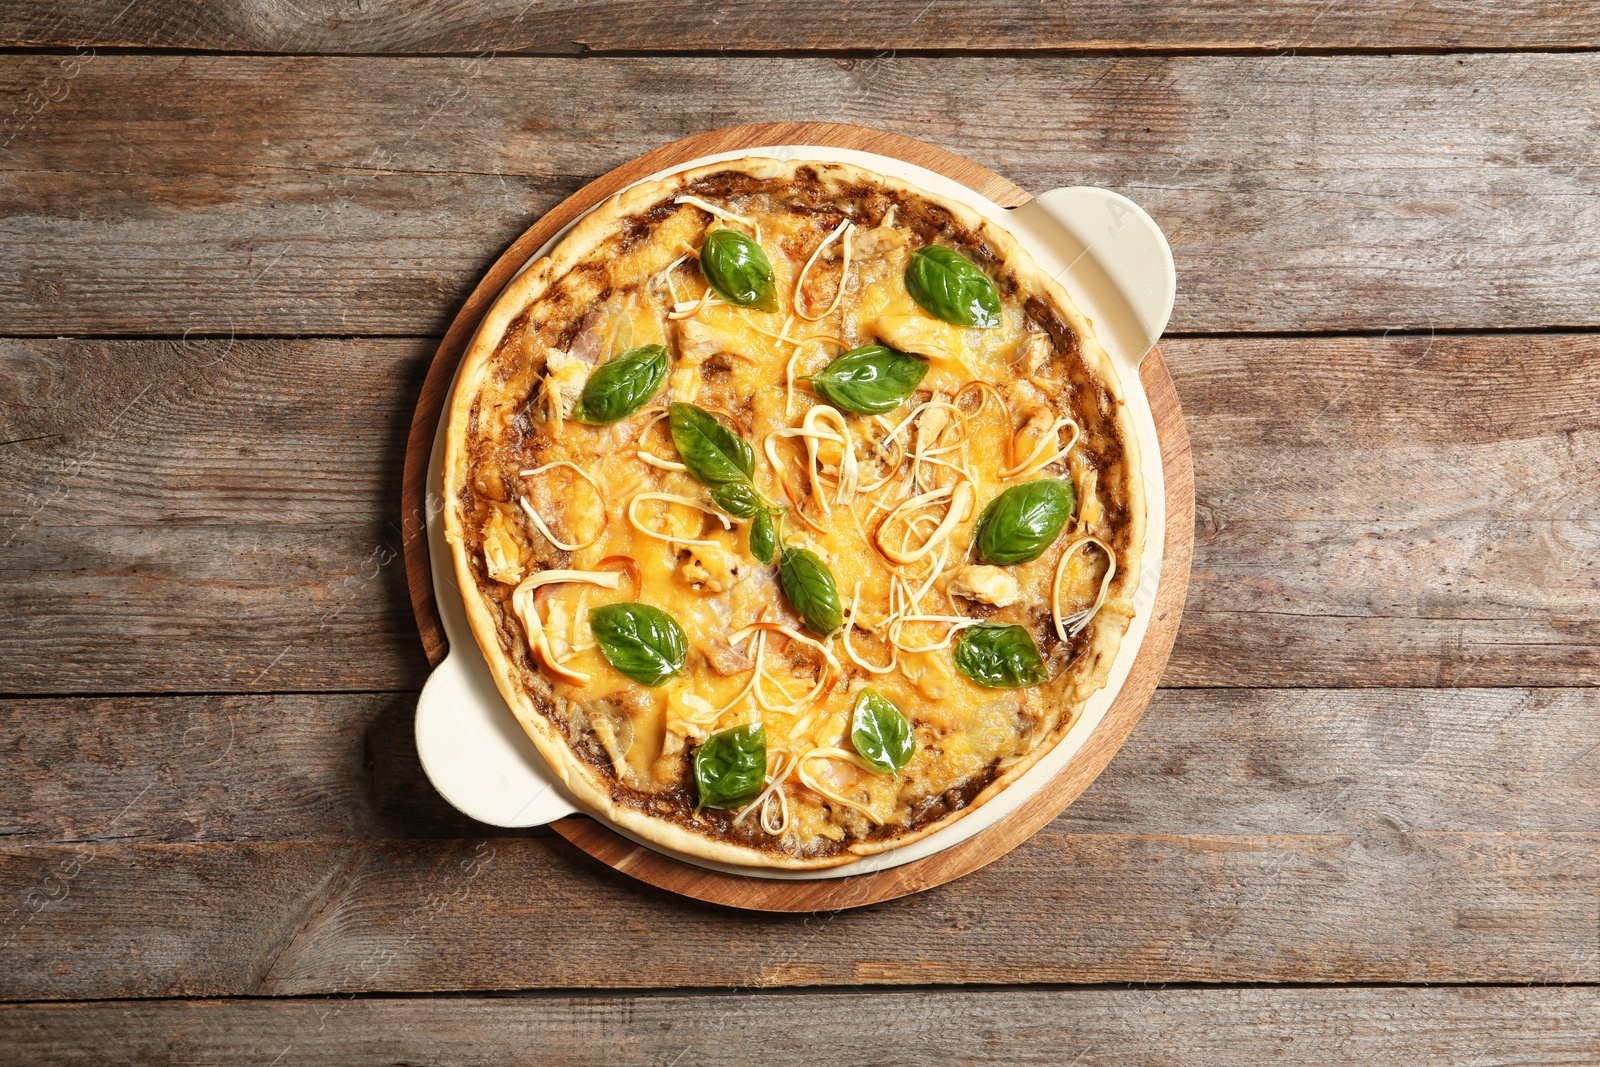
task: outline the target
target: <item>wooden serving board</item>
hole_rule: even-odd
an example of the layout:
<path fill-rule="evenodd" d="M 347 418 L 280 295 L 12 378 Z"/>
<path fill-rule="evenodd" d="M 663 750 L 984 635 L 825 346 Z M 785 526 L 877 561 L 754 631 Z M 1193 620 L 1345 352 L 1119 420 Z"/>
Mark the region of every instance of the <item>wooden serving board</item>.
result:
<path fill-rule="evenodd" d="M 1184 603 L 1193 550 L 1194 516 L 1193 473 L 1188 437 L 1173 383 L 1158 349 L 1146 356 L 1140 371 L 1161 444 L 1167 515 L 1162 573 L 1151 618 L 1137 658 L 1104 719 L 1063 770 L 1003 820 L 960 843 L 923 859 L 874 873 L 833 879 L 777 880 L 727 874 L 684 863 L 626 839 L 588 816 L 574 815 L 551 824 L 562 837 L 613 869 L 655 886 L 701 900 L 746 909 L 799 912 L 858 907 L 925 890 L 970 873 L 1005 854 L 1052 820 L 1100 774 L 1137 722 L 1156 687 L 1173 645 Z M 431 664 L 438 666 L 449 650 L 435 602 L 426 532 L 428 464 L 438 424 L 455 371 L 483 315 L 516 272 L 558 231 L 614 193 L 648 175 L 710 154 L 764 146 L 794 144 L 841 147 L 891 156 L 939 172 L 1005 207 L 1018 207 L 1032 199 L 1027 192 L 976 163 L 934 145 L 894 133 L 844 124 L 795 122 L 744 125 L 693 135 L 657 148 L 601 176 L 561 202 L 519 237 L 488 271 L 449 327 L 428 371 L 410 429 L 402 484 L 403 534 L 408 584 L 424 649 Z"/>

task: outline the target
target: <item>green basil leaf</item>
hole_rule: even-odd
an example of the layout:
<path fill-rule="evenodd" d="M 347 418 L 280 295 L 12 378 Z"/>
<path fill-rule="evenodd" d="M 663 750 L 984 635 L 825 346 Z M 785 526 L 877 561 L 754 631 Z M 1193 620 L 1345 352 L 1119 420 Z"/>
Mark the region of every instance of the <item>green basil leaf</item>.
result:
<path fill-rule="evenodd" d="M 954 665 L 962 674 L 981 686 L 1007 689 L 1033 686 L 1048 681 L 1048 672 L 1029 631 L 1020 625 L 985 622 L 965 629 L 953 655 Z"/>
<path fill-rule="evenodd" d="M 727 514 L 742 518 L 753 518 L 768 508 L 766 500 L 751 484 L 734 482 L 712 487 L 709 494 L 713 503 Z"/>
<path fill-rule="evenodd" d="M 766 735 L 763 723 L 750 723 L 712 734 L 699 748 L 694 758 L 694 772 L 698 793 L 698 808 L 734 808 L 754 799 L 764 788 L 767 769 Z"/>
<path fill-rule="evenodd" d="M 912 255 L 904 276 L 907 291 L 922 308 L 943 321 L 966 327 L 994 328 L 1002 325 L 1000 298 L 992 280 L 980 268 L 958 252 L 941 246 L 930 245 L 917 249 Z"/>
<path fill-rule="evenodd" d="M 803 376 L 799 379 L 808 382 L 823 400 L 842 410 L 869 415 L 883 414 L 893 410 L 910 397 L 927 372 L 928 366 L 924 361 L 880 344 L 871 344 L 854 349 L 838 357 L 815 375 Z"/>
<path fill-rule="evenodd" d="M 719 228 L 706 235 L 700 250 L 699 262 L 703 274 L 710 286 L 724 299 L 733 304 L 770 312 L 778 309 L 772 264 L 759 244 L 741 231 L 729 228 Z"/>
<path fill-rule="evenodd" d="M 658 686 L 682 669 L 686 660 L 688 645 L 684 631 L 672 616 L 652 606 L 636 603 L 619 603 L 592 609 L 589 616 L 591 627 L 600 650 L 613 667 L 632 680 L 644 686 Z"/>
<path fill-rule="evenodd" d="M 776 550 L 776 535 L 774 522 L 770 511 L 763 511 L 755 516 L 748 533 L 748 546 L 750 554 L 762 564 L 771 564 Z"/>
<path fill-rule="evenodd" d="M 667 374 L 669 360 L 667 351 L 662 345 L 648 345 L 629 350 L 600 366 L 589 376 L 572 416 L 575 421 L 587 424 L 609 424 L 627 417 L 643 407 L 659 389 Z"/>
<path fill-rule="evenodd" d="M 893 774 L 906 765 L 914 751 L 913 728 L 904 715 L 888 700 L 870 687 L 859 694 L 852 718 L 852 743 L 858 755 L 881 774 Z"/>
<path fill-rule="evenodd" d="M 705 409 L 689 403 L 672 403 L 669 407 L 669 421 L 671 436 L 683 462 L 692 476 L 705 485 L 713 487 L 733 483 L 750 484 L 754 469 L 754 456 L 751 447 L 736 433 L 726 427 Z"/>
<path fill-rule="evenodd" d="M 990 502 L 979 515 L 975 536 L 977 555 L 980 563 L 1010 565 L 1036 560 L 1056 540 L 1075 507 L 1075 491 L 1072 482 L 1060 479 L 1041 479 L 1023 483 L 1006 490 Z"/>
<path fill-rule="evenodd" d="M 840 628 L 843 622 L 842 607 L 834 577 L 824 561 L 810 550 L 784 548 L 779 564 L 779 575 L 781 586 L 789 602 L 801 616 L 807 628 L 820 637 L 827 637 Z"/>
<path fill-rule="evenodd" d="M 752 520 L 748 535 L 748 545 L 751 555 L 763 564 L 771 564 L 776 548 L 776 532 L 768 501 L 752 485 L 742 482 L 731 482 L 711 487 L 709 494 L 714 504 L 728 514 Z"/>

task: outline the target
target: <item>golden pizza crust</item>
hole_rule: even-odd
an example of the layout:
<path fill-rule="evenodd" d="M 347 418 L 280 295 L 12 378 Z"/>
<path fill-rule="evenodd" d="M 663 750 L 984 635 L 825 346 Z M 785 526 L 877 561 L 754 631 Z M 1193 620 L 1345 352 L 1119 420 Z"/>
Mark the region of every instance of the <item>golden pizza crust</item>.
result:
<path fill-rule="evenodd" d="M 754 848 L 707 836 L 614 800 L 610 784 L 597 768 L 577 756 L 558 727 L 541 712 L 528 690 L 552 700 L 548 681 L 540 674 L 523 670 L 503 650 L 494 610 L 479 586 L 464 536 L 462 500 L 469 476 L 469 423 L 497 347 L 510 325 L 555 283 L 618 232 L 625 222 L 706 176 L 731 172 L 769 181 L 791 179 L 804 167 L 835 187 L 875 185 L 937 205 L 992 247 L 1025 293 L 1040 295 L 1077 337 L 1084 365 L 1115 401 L 1114 423 L 1122 448 L 1120 481 L 1127 500 L 1126 542 L 1108 600 L 1090 625 L 1091 637 L 1075 687 L 1059 696 L 1076 709 L 1105 682 L 1132 614 L 1130 599 L 1139 579 L 1145 512 L 1136 434 L 1112 360 L 1095 338 L 1092 326 L 1057 283 L 1038 268 L 1010 235 L 962 205 L 900 180 L 845 164 L 751 158 L 714 164 L 638 185 L 615 195 L 578 222 L 550 255 L 534 262 L 508 286 L 487 313 L 461 365 L 449 410 L 443 478 L 445 529 L 470 624 L 499 689 L 542 755 L 585 808 L 645 840 L 692 857 L 744 866 L 807 869 L 831 867 L 920 840 L 972 813 L 1005 789 L 1054 748 L 1076 720 L 1076 714 L 1061 714 L 1058 724 L 958 810 L 903 835 L 886 840 L 854 842 L 843 854 L 807 858 Z"/>

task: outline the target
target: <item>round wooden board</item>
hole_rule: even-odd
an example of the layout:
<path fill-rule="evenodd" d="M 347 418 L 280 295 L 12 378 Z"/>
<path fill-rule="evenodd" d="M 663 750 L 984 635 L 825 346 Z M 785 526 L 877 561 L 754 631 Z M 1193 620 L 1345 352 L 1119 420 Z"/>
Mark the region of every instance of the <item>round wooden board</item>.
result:
<path fill-rule="evenodd" d="M 1193 475 L 1188 438 L 1176 392 L 1158 349 L 1146 356 L 1140 374 L 1156 421 L 1166 485 L 1166 534 L 1162 574 L 1151 619 L 1135 663 L 1104 719 L 1066 768 L 1006 818 L 961 843 L 926 858 L 872 874 L 827 879 L 777 880 L 726 874 L 682 862 L 628 840 L 588 816 L 570 816 L 551 825 L 561 836 L 613 869 L 660 888 L 698 899 L 743 909 L 802 912 L 859 907 L 928 889 L 965 875 L 1004 855 L 1053 819 L 1097 777 L 1137 723 L 1168 660 L 1181 616 L 1192 559 L 1194 514 Z M 842 147 L 891 156 L 940 172 L 1008 208 L 1027 203 L 1031 195 L 1000 176 L 945 149 L 897 134 L 852 125 L 796 122 L 745 125 L 693 135 L 655 149 L 594 180 L 553 208 L 512 244 L 486 274 L 449 327 L 429 369 L 410 429 L 402 486 L 403 532 L 408 584 L 425 652 L 435 666 L 449 650 L 434 600 L 426 530 L 428 462 L 447 393 L 464 350 L 483 315 L 517 270 L 563 227 L 617 191 L 650 174 L 709 154 L 771 145 L 800 144 Z"/>

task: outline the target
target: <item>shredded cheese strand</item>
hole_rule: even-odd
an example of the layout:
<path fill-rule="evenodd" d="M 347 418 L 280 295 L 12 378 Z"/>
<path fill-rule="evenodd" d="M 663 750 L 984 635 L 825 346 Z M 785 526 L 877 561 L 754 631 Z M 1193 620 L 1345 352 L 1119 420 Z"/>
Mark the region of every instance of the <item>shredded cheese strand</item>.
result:
<path fill-rule="evenodd" d="M 636 457 L 647 465 L 660 470 L 671 472 L 687 472 L 687 466 L 675 461 L 664 460 L 650 453 L 641 450 L 636 452 Z"/>
<path fill-rule="evenodd" d="M 786 829 L 788 821 L 787 801 L 781 790 L 782 783 L 793 769 L 793 753 L 779 749 L 772 749 L 768 754 L 777 756 L 777 769 L 766 775 L 766 788 L 748 805 L 737 813 L 733 820 L 735 825 L 740 824 L 753 809 L 762 809 L 758 821 L 764 831 L 773 836 L 780 834 Z M 783 822 L 776 827 L 768 824 L 766 803 L 775 793 L 778 797 Z"/>
<path fill-rule="evenodd" d="M 830 406 L 818 405 L 808 410 L 803 425 L 814 489 L 817 482 L 818 443 L 823 440 L 837 441 L 842 446 L 836 494 L 837 503 L 847 507 L 853 500 L 859 479 L 851 432 L 844 416 Z M 837 429 L 837 436 L 817 429 L 815 424 L 820 421 L 831 421 Z M 825 505 L 824 512 L 829 513 Z"/>
<path fill-rule="evenodd" d="M 895 478 L 899 469 L 905 462 L 905 446 L 887 436 L 875 442 L 869 442 L 876 459 L 884 464 L 886 472 L 883 478 L 869 486 L 858 487 L 858 495 L 868 495 L 876 492 Z M 886 454 L 886 444 L 893 444 L 896 454 L 892 462 Z M 888 423 L 880 416 L 876 416 L 874 420 L 881 426 Z"/>
<path fill-rule="evenodd" d="M 958 524 L 966 518 L 971 511 L 975 495 L 971 481 L 962 481 L 951 487 L 945 487 L 908 499 L 895 508 L 882 522 L 875 533 L 874 540 L 880 552 L 894 562 L 904 564 L 914 563 L 933 551 L 941 541 L 952 533 Z M 949 497 L 950 503 L 942 520 L 920 547 L 910 552 L 892 548 L 883 542 L 884 532 L 903 511 L 927 505 Z"/>
<path fill-rule="evenodd" d="M 840 748 L 829 746 L 810 749 L 796 760 L 796 774 L 806 787 L 832 801 L 859 811 L 876 825 L 882 825 L 883 821 L 866 805 L 843 796 L 820 784 L 806 771 L 806 764 L 813 759 L 822 758 L 836 759 L 853 764 L 873 774 L 878 773 L 857 755 Z"/>
<path fill-rule="evenodd" d="M 648 465 L 655 468 L 668 471 L 686 472 L 688 467 L 680 462 L 663 459 L 645 450 L 644 440 L 649 431 L 660 421 L 668 417 L 668 409 L 663 407 L 657 408 L 653 407 L 644 409 L 643 413 L 653 412 L 652 417 L 643 425 L 635 442 L 635 456 Z"/>
<path fill-rule="evenodd" d="M 924 463 L 934 463 L 932 457 L 943 455 L 958 451 L 965 452 L 966 443 L 970 435 L 970 427 L 965 414 L 956 405 L 944 401 L 936 394 L 935 399 L 925 404 L 926 409 L 934 412 L 947 410 L 954 415 L 954 422 L 948 419 L 938 424 L 930 440 L 928 436 L 928 423 L 926 419 L 919 419 L 915 436 L 915 451 L 912 462 L 911 479 L 915 489 L 926 489 L 924 480 Z M 958 430 L 957 436 L 948 444 L 942 444 L 952 429 Z"/>
<path fill-rule="evenodd" d="M 555 467 L 569 467 L 592 486 L 601 502 L 602 525 L 599 531 L 587 541 L 575 544 L 569 544 L 557 539 L 527 498 L 518 495 L 518 503 L 530 520 L 544 537 L 559 549 L 570 552 L 580 550 L 596 543 L 603 535 L 609 523 L 609 511 L 604 493 L 592 477 L 571 461 L 559 460 L 536 468 L 519 471 L 520 477 L 534 477 Z"/>
<path fill-rule="evenodd" d="M 634 512 L 641 501 L 660 500 L 694 508 L 717 519 L 725 529 L 732 529 L 731 521 L 714 508 L 695 500 L 676 494 L 652 492 L 636 494 L 628 505 L 627 516 L 630 524 L 638 531 L 646 536 L 672 544 L 680 544 L 701 547 L 723 547 L 720 542 L 704 539 L 682 538 L 652 530 L 644 526 Z"/>
<path fill-rule="evenodd" d="M 514 590 L 511 599 L 513 611 L 523 624 L 530 649 L 554 675 L 575 684 L 584 685 L 592 678 L 589 674 L 573 670 L 560 664 L 551 648 L 536 606 L 533 602 L 533 594 L 540 586 L 570 582 L 582 582 L 614 590 L 620 586 L 622 574 L 613 571 L 547 570 L 524 579 Z"/>
<path fill-rule="evenodd" d="M 757 706 L 763 710 L 780 714 L 794 714 L 814 700 L 828 681 L 825 670 L 815 686 L 804 695 L 788 704 L 778 704 L 770 701 L 763 685 L 770 683 L 788 700 L 791 696 L 789 690 L 776 678 L 764 671 L 756 685 L 755 696 Z"/>
<path fill-rule="evenodd" d="M 935 458 L 925 454 L 922 458 L 922 463 L 935 467 L 941 467 L 955 471 L 966 480 L 975 484 L 977 479 L 969 467 L 963 463 L 954 462 Z"/>
<path fill-rule="evenodd" d="M 930 615 L 901 615 L 896 621 L 895 627 L 896 631 L 890 638 L 897 649 L 908 654 L 924 653 L 942 650 L 950 646 L 956 633 L 982 621 L 959 616 Z M 939 641 L 931 645 L 919 646 L 909 646 L 901 643 L 898 630 L 908 623 L 943 623 L 949 626 L 945 636 Z"/>
<path fill-rule="evenodd" d="M 846 349 L 852 346 L 834 335 L 822 333 L 814 333 L 798 338 L 789 336 L 787 332 L 789 326 L 793 324 L 793 313 L 786 318 L 783 330 L 777 333 L 764 329 L 753 322 L 744 323 L 749 329 L 779 342 L 802 347 L 807 344 L 817 341 L 825 341 Z"/>
<path fill-rule="evenodd" d="M 724 222 L 735 222 L 753 228 L 757 225 L 754 220 L 739 215 L 692 195 L 685 194 L 675 197 L 674 204 L 687 204 L 703 210 Z"/>
<path fill-rule="evenodd" d="M 763 710 L 783 714 L 794 714 L 813 702 L 833 681 L 830 671 L 843 673 L 842 665 L 827 646 L 802 634 L 790 627 L 781 623 L 759 622 L 745 627 L 730 636 L 729 643 L 737 646 L 753 633 L 758 635 L 763 653 L 766 646 L 766 634 L 774 632 L 781 633 L 791 639 L 817 649 L 826 661 L 814 686 L 797 700 L 793 700 L 789 692 L 779 680 L 766 671 L 759 652 L 754 680 L 754 696 L 757 706 Z M 791 703 L 784 705 L 770 704 L 762 685 L 764 681 L 773 684 Z"/>
<path fill-rule="evenodd" d="M 911 454 L 910 485 L 922 488 L 921 464 L 927 457 L 950 453 L 963 448 L 970 433 L 966 413 L 953 403 L 944 400 L 938 393 L 933 398 L 918 405 L 875 444 L 879 451 L 892 443 L 896 443 L 900 433 L 914 424 L 918 427 L 914 435 L 915 452 Z M 955 417 L 955 423 L 946 423 L 940 427 L 930 449 L 921 418 L 926 412 L 948 409 Z M 959 436 L 946 446 L 939 444 L 953 424 L 959 428 Z M 906 453 L 905 446 L 899 445 L 901 457 L 895 467 L 903 465 Z"/>
<path fill-rule="evenodd" d="M 941 547 L 939 559 L 932 562 L 920 588 L 914 588 L 898 574 L 892 575 L 892 590 L 900 590 L 903 602 L 893 616 L 888 629 L 889 643 L 899 652 L 914 654 L 942 650 L 951 644 L 955 634 L 979 621 L 967 617 L 957 612 L 946 591 L 946 603 L 951 603 L 953 614 L 945 615 L 922 613 L 921 602 L 947 568 L 949 546 L 947 542 Z M 903 643 L 902 634 L 905 626 L 912 623 L 945 624 L 950 627 L 940 641 L 927 646 L 914 646 Z"/>
<path fill-rule="evenodd" d="M 1058 637 L 1064 642 L 1082 632 L 1103 605 L 1116 572 L 1116 558 L 1111 546 L 1098 537 L 1084 536 L 1074 541 L 1065 548 L 1056 566 L 1051 587 L 1051 604 L 1052 616 Z M 1060 608 L 1060 585 L 1068 561 L 1077 550 L 1091 543 L 1105 552 L 1108 563 L 1107 571 L 1102 579 L 1097 598 L 1089 608 L 1064 619 Z"/>
<path fill-rule="evenodd" d="M 932 562 L 925 580 L 922 586 L 911 593 L 911 606 L 913 610 L 919 610 L 922 597 L 926 595 L 944 569 L 948 559 L 949 544 L 947 540 L 941 546 L 938 560 Z"/>
<path fill-rule="evenodd" d="M 729 644 L 737 646 L 754 633 L 754 653 L 751 677 L 735 696 L 717 712 L 719 717 L 735 707 L 747 697 L 751 697 L 758 709 L 779 714 L 794 714 L 814 701 L 832 682 L 831 670 L 842 673 L 842 665 L 826 646 L 803 635 L 785 625 L 773 623 L 757 623 L 745 627 L 728 638 Z M 766 672 L 765 661 L 768 635 L 772 632 L 778 632 L 817 649 L 824 656 L 825 663 L 814 686 L 796 701 L 789 692 L 778 679 Z M 771 683 L 791 704 L 777 704 L 769 698 L 764 687 L 764 683 Z"/>
<path fill-rule="evenodd" d="M 578 598 L 569 627 L 567 640 L 568 650 L 574 653 L 585 651 L 597 644 L 589 627 L 586 608 L 589 590 L 586 585 L 579 590 Z M 583 638 L 586 631 L 589 639 Z"/>
<path fill-rule="evenodd" d="M 833 312 L 841 301 L 847 287 L 851 255 L 851 241 L 855 228 L 854 223 L 847 218 L 818 245 L 796 278 L 794 285 L 793 305 L 795 314 L 810 322 L 818 321 Z M 815 315 L 808 313 L 803 287 L 806 277 L 823 251 L 842 235 L 843 260 L 841 276 L 833 299 L 825 310 Z"/>
<path fill-rule="evenodd" d="M 1010 469 L 1000 472 L 1000 480 L 1008 480 L 1040 470 L 1066 456 L 1081 438 L 1081 429 L 1074 419 L 1063 417 L 1056 420 L 1047 433 L 1043 434 L 1028 458 Z M 1040 455 L 1050 447 L 1050 443 L 1059 441 L 1059 431 L 1066 426 L 1071 426 L 1072 436 L 1067 445 L 1058 449 L 1047 459 L 1039 460 Z"/>
<path fill-rule="evenodd" d="M 780 785 L 777 789 L 767 796 L 763 803 L 759 820 L 762 829 L 771 836 L 779 836 L 785 832 L 790 822 L 790 816 L 787 795 Z M 774 797 L 778 800 L 781 821 L 769 820 L 767 801 Z"/>
<path fill-rule="evenodd" d="M 859 606 L 862 582 L 858 581 L 855 585 L 849 618 L 846 621 L 842 635 L 842 644 L 847 657 L 858 666 L 871 673 L 880 675 L 891 673 L 898 667 L 898 652 L 891 644 L 891 653 L 889 663 L 885 666 L 874 665 L 860 657 L 853 648 L 851 639 L 856 616 Z"/>
<path fill-rule="evenodd" d="M 718 719 L 740 703 L 754 690 L 760 678 L 765 648 L 765 634 L 762 633 L 753 644 L 756 653 L 753 658 L 752 673 L 749 680 L 730 701 L 717 710 Z"/>
<path fill-rule="evenodd" d="M 716 296 L 715 291 L 709 285 L 695 303 L 684 302 L 674 303 L 673 310 L 668 313 L 667 318 L 673 321 L 677 321 L 694 317 L 702 310 L 709 307 L 724 306 L 725 302 Z"/>
<path fill-rule="evenodd" d="M 777 333 L 767 330 L 751 322 L 744 324 L 755 332 L 782 343 L 793 345 L 798 348 L 804 346 L 811 338 L 798 338 L 790 337 L 787 332 L 794 319 L 791 313 L 786 319 L 781 331 Z"/>
<path fill-rule="evenodd" d="M 665 278 L 673 302 L 678 303 L 678 297 L 673 277 L 674 270 L 689 258 L 692 251 L 692 249 L 681 254 L 669 264 L 651 276 L 649 285 L 652 289 Z"/>
<path fill-rule="evenodd" d="M 760 622 L 750 624 L 736 632 L 729 639 L 730 644 L 736 645 L 743 642 L 753 632 L 778 632 L 793 640 L 817 649 L 829 665 L 837 670 L 842 670 L 841 664 L 825 644 L 801 633 L 786 624 L 770 622 Z"/>
<path fill-rule="evenodd" d="M 790 506 L 790 511 L 812 530 L 820 534 L 827 534 L 828 530 L 820 525 L 804 512 L 799 495 L 792 490 L 783 472 L 783 465 L 775 451 L 774 439 L 804 436 L 806 432 L 800 428 L 789 428 L 772 431 L 763 440 L 762 448 L 783 493 Z M 821 500 L 825 514 L 832 515 L 825 498 L 818 492 L 815 483 L 812 490 Z"/>
<path fill-rule="evenodd" d="M 781 714 L 795 714 L 813 702 L 831 681 L 826 668 L 819 672 L 818 680 L 814 686 L 798 699 L 792 699 L 789 690 L 764 667 L 757 677 L 754 692 L 755 702 L 761 710 Z M 789 704 L 779 704 L 771 701 L 765 690 L 765 683 L 771 683 L 782 695 L 783 699 L 790 700 Z"/>
<path fill-rule="evenodd" d="M 978 405 L 972 413 L 973 417 L 980 415 L 992 399 L 1000 410 L 1001 421 L 1005 432 L 1005 462 L 1007 469 L 1014 465 L 1014 434 L 1012 430 L 1013 420 L 1010 405 L 998 388 L 985 380 L 974 380 L 961 387 L 954 395 L 953 402 L 959 407 L 962 397 L 972 390 L 976 390 L 979 399 Z"/>
<path fill-rule="evenodd" d="M 955 414 L 964 430 L 966 426 L 966 413 L 950 402 L 937 396 L 918 405 L 878 443 L 880 447 L 888 444 L 924 413 L 930 409 L 951 411 Z M 954 449 L 960 443 L 957 443 L 930 454 L 940 454 Z"/>

